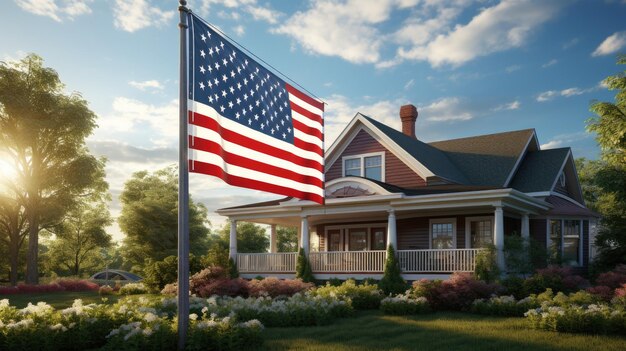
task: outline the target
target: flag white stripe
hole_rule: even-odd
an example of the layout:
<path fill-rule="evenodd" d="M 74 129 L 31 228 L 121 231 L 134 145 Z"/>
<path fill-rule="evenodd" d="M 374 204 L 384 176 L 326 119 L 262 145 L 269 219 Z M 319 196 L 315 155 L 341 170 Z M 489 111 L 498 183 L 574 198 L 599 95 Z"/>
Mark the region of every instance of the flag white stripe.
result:
<path fill-rule="evenodd" d="M 323 146 L 323 141 L 319 138 L 316 136 L 305 133 L 294 127 L 294 137 L 309 143 L 314 144 L 320 147 L 321 149 Z"/>
<path fill-rule="evenodd" d="M 253 179 L 267 183 L 290 188 L 300 191 L 316 194 L 323 196 L 323 188 L 316 186 L 302 183 L 289 179 L 276 176 L 266 173 L 257 171 L 234 165 L 226 163 L 222 157 L 213 153 L 205 152 L 204 151 L 191 149 L 191 158 L 196 161 L 212 164 L 222 169 L 228 174 L 244 178 Z"/>
<path fill-rule="evenodd" d="M 233 154 L 239 155 L 271 165 L 295 172 L 301 174 L 314 177 L 323 180 L 323 173 L 315 169 L 298 165 L 283 159 L 269 155 L 223 139 L 220 134 L 212 130 L 193 125 L 190 125 L 190 134 L 197 137 L 215 142 L 221 145 L 224 150 Z"/>
<path fill-rule="evenodd" d="M 321 132 L 323 132 L 323 127 L 320 123 L 313 120 L 307 117 L 302 115 L 294 110 L 292 110 L 292 115 L 293 119 L 298 121 L 308 126 L 309 127 L 314 128 L 320 131 Z"/>
<path fill-rule="evenodd" d="M 311 160 L 323 164 L 324 160 L 322 155 L 299 148 L 292 144 L 278 140 L 265 134 L 245 127 L 240 124 L 229 119 L 221 116 L 216 110 L 209 106 L 189 99 L 189 109 L 215 120 L 224 128 L 271 146 L 284 150 L 302 158 Z M 245 134 L 239 132 L 245 129 Z"/>
<path fill-rule="evenodd" d="M 289 100 L 293 103 L 294 103 L 307 110 L 319 116 L 323 116 L 323 111 L 316 107 L 302 100 L 293 94 L 289 94 Z"/>

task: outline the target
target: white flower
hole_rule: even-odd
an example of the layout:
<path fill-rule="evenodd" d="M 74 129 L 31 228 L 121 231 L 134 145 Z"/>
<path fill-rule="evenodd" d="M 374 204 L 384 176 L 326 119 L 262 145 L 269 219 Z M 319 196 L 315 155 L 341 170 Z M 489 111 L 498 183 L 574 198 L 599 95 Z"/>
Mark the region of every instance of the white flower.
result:
<path fill-rule="evenodd" d="M 0 309 L 9 307 L 10 306 L 9 301 L 8 299 L 3 299 L 1 300 L 0 301 Z"/>
<path fill-rule="evenodd" d="M 143 334 L 146 336 L 150 336 L 153 332 L 153 330 L 149 327 L 147 327 L 147 328 L 143 330 Z"/>
<path fill-rule="evenodd" d="M 158 319 L 159 317 L 156 315 L 150 312 L 149 312 L 144 315 L 144 320 L 150 323 Z"/>
<path fill-rule="evenodd" d="M 197 314 L 193 313 L 189 315 L 189 318 L 194 321 L 197 320 L 198 316 Z"/>

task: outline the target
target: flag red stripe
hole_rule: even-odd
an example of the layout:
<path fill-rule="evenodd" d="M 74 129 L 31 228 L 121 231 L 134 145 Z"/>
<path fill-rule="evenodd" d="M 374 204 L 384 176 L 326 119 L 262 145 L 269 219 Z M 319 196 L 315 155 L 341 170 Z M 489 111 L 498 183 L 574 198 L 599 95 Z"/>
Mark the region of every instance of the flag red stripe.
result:
<path fill-rule="evenodd" d="M 254 150 L 286 160 L 290 161 L 300 166 L 311 168 L 323 172 L 323 166 L 318 162 L 298 156 L 286 151 L 258 141 L 222 127 L 216 120 L 190 110 L 189 123 L 195 125 L 212 130 L 220 134 L 223 139 L 236 144 L 241 145 Z M 300 141 L 299 143 L 304 145 L 300 146 L 295 142 L 300 140 L 295 138 L 294 142 L 295 146 L 305 150 L 314 152 L 321 155 L 321 148 L 316 145 Z"/>
<path fill-rule="evenodd" d="M 324 111 L 324 104 L 321 102 L 310 97 L 287 83 L 284 84 L 286 88 L 289 93 L 294 95 L 305 102 L 321 110 L 322 111 Z"/>
<path fill-rule="evenodd" d="M 315 144 L 307 142 L 298 138 L 294 137 L 294 145 L 299 148 L 308 151 L 323 155 L 323 152 L 321 147 Z"/>
<path fill-rule="evenodd" d="M 310 119 L 323 125 L 322 117 L 300 106 L 292 101 L 290 101 L 290 106 L 292 110 Z"/>
<path fill-rule="evenodd" d="M 309 126 L 303 123 L 298 121 L 295 119 L 292 120 L 293 127 L 297 129 L 306 134 L 307 134 L 318 137 L 322 142 L 323 140 L 323 136 L 322 132 L 318 129 Z"/>
<path fill-rule="evenodd" d="M 189 169 L 194 168 L 192 172 L 215 176 L 221 178 L 228 184 L 257 190 L 270 192 L 283 195 L 296 197 L 301 199 L 314 201 L 319 203 L 323 203 L 323 197 L 317 194 L 299 191 L 294 189 L 247 178 L 232 175 L 227 173 L 221 168 L 215 165 L 198 161 L 189 160 Z"/>
<path fill-rule="evenodd" d="M 221 145 L 212 141 L 197 137 L 189 136 L 189 142 L 190 148 L 207 152 L 219 155 L 226 163 L 242 167 L 248 169 L 273 175 L 279 177 L 289 179 L 301 183 L 308 184 L 320 187 L 323 187 L 323 183 L 321 179 L 311 176 L 305 175 L 255 160 L 231 153 L 223 149 Z"/>

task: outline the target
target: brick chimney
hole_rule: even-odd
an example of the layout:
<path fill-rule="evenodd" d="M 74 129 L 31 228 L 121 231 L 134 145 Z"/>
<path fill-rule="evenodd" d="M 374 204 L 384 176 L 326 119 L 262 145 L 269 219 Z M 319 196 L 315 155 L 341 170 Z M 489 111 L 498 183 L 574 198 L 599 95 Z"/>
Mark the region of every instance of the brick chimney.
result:
<path fill-rule="evenodd" d="M 399 114 L 402 122 L 402 132 L 406 135 L 416 139 L 415 130 L 415 124 L 418 114 L 416 107 L 411 104 L 401 106 Z"/>

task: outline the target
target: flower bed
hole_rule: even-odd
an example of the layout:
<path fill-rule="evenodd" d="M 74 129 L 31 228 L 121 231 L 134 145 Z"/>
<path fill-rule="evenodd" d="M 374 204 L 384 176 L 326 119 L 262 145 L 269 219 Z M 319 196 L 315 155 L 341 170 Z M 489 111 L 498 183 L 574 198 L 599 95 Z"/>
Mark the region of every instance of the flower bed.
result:
<path fill-rule="evenodd" d="M 377 285 L 371 285 L 367 282 L 361 285 L 357 285 L 355 281 L 350 279 L 337 286 L 334 286 L 329 283 L 322 287 L 320 287 L 313 291 L 314 295 L 325 297 L 335 297 L 341 300 L 349 302 L 353 308 L 359 310 L 378 309 L 383 298 L 384 297 L 382 292 Z"/>
<path fill-rule="evenodd" d="M 428 301 L 433 309 L 438 310 L 468 310 L 474 300 L 482 298 L 487 298 L 501 290 L 501 286 L 495 284 L 491 284 L 478 280 L 468 273 L 454 273 L 449 279 L 444 281 L 438 280 L 433 281 L 424 279 L 414 282 L 410 291 L 410 294 L 415 297 L 425 297 Z"/>
<path fill-rule="evenodd" d="M 408 315 L 421 314 L 431 312 L 429 304 L 426 298 L 420 297 L 415 298 L 406 293 L 402 295 L 398 295 L 394 297 L 387 297 L 382 300 L 380 304 L 380 308 L 385 314 L 398 315 Z"/>
<path fill-rule="evenodd" d="M 22 294 L 41 293 L 59 292 L 68 291 L 97 291 L 99 287 L 97 284 L 86 280 L 76 279 L 58 279 L 48 284 L 33 285 L 23 284 L 19 284 L 14 287 L 0 287 L 0 295 L 9 295 Z"/>
<path fill-rule="evenodd" d="M 146 286 L 142 283 L 128 283 L 128 284 L 121 286 L 119 290 L 119 294 L 122 295 L 129 295 L 144 294 L 148 293 L 148 290 Z"/>
<path fill-rule="evenodd" d="M 517 301 L 513 296 L 500 296 L 498 297 L 493 297 L 489 299 L 478 299 L 473 302 L 470 311 L 473 313 L 489 315 L 511 316 L 522 317 L 530 309 L 539 307 L 539 303 L 536 297 L 531 296 Z"/>
<path fill-rule="evenodd" d="M 20 309 L 10 306 L 8 300 L 0 300 L 0 350 L 22 349 L 51 350 L 79 350 L 101 348 L 108 350 L 130 350 L 159 349 L 168 350 L 176 348 L 176 323 L 173 317 L 176 306 L 156 299 L 142 298 L 136 299 L 125 299 L 113 305 L 99 304 L 83 305 L 81 300 L 76 300 L 71 308 L 57 310 L 43 302 Z M 260 345 L 261 339 L 260 333 L 262 326 L 258 321 L 239 322 L 237 318 L 231 317 L 227 319 L 207 318 L 193 320 L 190 326 L 189 334 L 194 336 L 188 341 L 188 349 L 206 349 L 206 345 L 213 345 L 215 349 L 228 350 L 238 350 Z"/>
<path fill-rule="evenodd" d="M 564 307 L 556 306 L 551 306 L 547 303 L 536 309 L 529 310 L 525 315 L 531 327 L 537 329 L 541 329 L 553 331 L 578 333 L 597 334 L 605 334 L 614 333 L 626 335 L 626 313 L 623 308 L 604 304 L 593 304 L 586 306 L 572 305 Z"/>
<path fill-rule="evenodd" d="M 242 320 L 250 320 L 255 319 L 269 327 L 306 326 L 328 324 L 337 318 L 352 315 L 353 309 L 349 304 L 336 298 L 317 296 L 308 293 L 298 293 L 289 298 L 281 299 L 273 299 L 269 296 L 244 298 L 240 297 L 219 297 L 215 296 L 208 299 L 193 299 L 191 306 L 192 311 L 201 313 L 206 316 L 213 315 L 223 317 L 233 314 Z"/>

